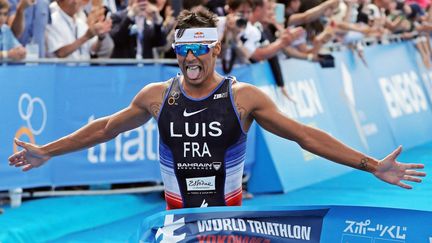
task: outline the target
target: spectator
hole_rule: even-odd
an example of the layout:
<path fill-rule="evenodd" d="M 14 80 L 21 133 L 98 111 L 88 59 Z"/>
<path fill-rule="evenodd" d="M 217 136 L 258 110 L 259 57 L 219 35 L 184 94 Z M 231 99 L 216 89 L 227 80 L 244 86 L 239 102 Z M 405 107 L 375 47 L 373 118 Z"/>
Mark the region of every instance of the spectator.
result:
<path fill-rule="evenodd" d="M 171 0 L 157 0 L 157 4 L 156 5 L 162 18 L 163 18 L 163 22 L 162 26 L 164 33 L 169 33 L 172 29 L 173 31 L 176 21 L 174 15 L 174 9 L 173 11 Z"/>
<path fill-rule="evenodd" d="M 224 18 L 219 18 L 218 28 L 221 33 L 223 30 L 222 49 L 222 61 L 225 72 L 229 72 L 231 69 L 234 63 L 247 63 L 265 60 L 274 56 L 283 48 L 291 43 L 292 35 L 289 30 L 284 30 L 276 41 L 270 43 L 266 41 L 261 31 L 250 22 L 250 17 L 254 22 L 256 17 L 251 17 L 252 15 L 254 4 L 251 0 L 228 0 L 228 15 Z"/>
<path fill-rule="evenodd" d="M 83 7 L 81 0 L 59 0 L 58 5 L 59 9 L 51 14 L 52 24 L 47 26 L 46 32 L 48 56 L 52 57 L 78 59 L 88 59 L 99 51 L 101 47 L 106 35 L 111 29 L 111 20 L 107 19 L 101 14 L 96 12 L 88 16 L 87 23 L 80 18 L 77 18 L 76 15 Z"/>
<path fill-rule="evenodd" d="M 389 18 L 390 26 L 393 33 L 402 33 L 403 38 L 414 38 L 413 43 L 421 58 L 424 65 L 428 70 L 432 68 L 431 58 L 430 35 L 430 29 L 426 20 L 427 18 L 425 13 L 422 9 L 418 4 L 413 2 L 409 4 L 405 3 L 399 3 L 393 2 L 388 6 L 390 6 L 388 18 Z"/>
<path fill-rule="evenodd" d="M 112 13 L 107 5 L 102 5 L 101 1 L 91 0 L 92 5 L 89 10 L 89 14 L 81 10 L 81 16 L 87 23 L 92 22 L 96 23 L 100 20 L 106 20 L 112 26 L 111 13 Z M 103 40 L 100 42 L 100 47 L 92 57 L 97 58 L 110 58 L 112 54 L 114 47 L 114 42 L 109 33 L 108 32 L 99 37 Z"/>
<path fill-rule="evenodd" d="M 332 11 L 337 8 L 339 4 L 339 0 L 329 0 L 315 6 L 312 2 L 307 6 L 311 8 L 299 14 L 301 6 L 301 2 L 297 0 L 288 0 L 286 9 L 286 23 L 289 28 L 300 25 L 308 24 L 314 21 L 320 20 L 320 25 L 326 25 L 327 27 L 322 31 L 318 33 L 315 28 L 313 31 L 309 27 L 307 32 L 291 44 L 291 45 L 284 48 L 285 53 L 290 57 L 312 61 L 319 61 L 319 57 L 318 53 L 323 45 L 331 39 L 333 35 L 333 29 L 328 20 L 329 15 L 331 15 Z"/>
<path fill-rule="evenodd" d="M 335 11 L 334 11 L 333 15 L 328 18 L 332 19 L 329 21 L 333 28 L 332 29 L 339 41 L 346 45 L 354 46 L 362 40 L 366 34 L 367 34 L 372 30 L 366 25 L 361 23 L 357 23 L 358 15 L 358 2 L 355 0 L 349 0 L 351 1 L 339 2 L 339 8 Z M 327 25 L 327 29 L 329 29 Z"/>
<path fill-rule="evenodd" d="M 269 3 L 268 0 L 252 0 L 253 8 L 251 14 L 248 19 L 251 24 L 259 32 L 253 31 L 247 32 L 246 29 L 242 36 L 244 43 L 248 48 L 251 62 L 255 62 L 259 61 L 266 60 L 274 56 L 285 47 L 291 44 L 292 40 L 298 38 L 303 30 L 300 29 L 296 29 L 291 33 L 289 29 L 284 29 L 280 34 L 278 38 L 272 42 L 267 39 L 263 33 L 263 28 L 261 22 L 265 21 L 266 16 L 270 14 L 268 11 L 268 7 Z M 294 38 L 292 34 L 295 34 Z"/>
<path fill-rule="evenodd" d="M 372 26 L 372 22 L 377 18 L 380 18 L 380 12 L 377 6 L 371 3 L 370 4 L 370 0 L 357 0 L 357 2 L 353 5 L 357 7 L 357 9 L 351 11 L 354 11 L 354 13 L 351 13 L 351 18 L 352 22 L 357 23 L 361 26 Z M 350 5 L 350 3 L 347 4 Z"/>
<path fill-rule="evenodd" d="M 387 22 L 386 9 L 390 9 L 390 4 L 391 0 L 375 0 L 372 4 L 368 4 L 369 12 L 370 10 L 369 17 L 369 25 L 372 29 L 372 32 L 368 35 L 377 38 L 381 38 L 385 35 L 390 34 L 390 31 L 388 30 L 389 24 L 388 20 Z"/>
<path fill-rule="evenodd" d="M 409 11 L 411 10 L 408 4 L 400 3 L 395 2 L 397 1 L 393 1 L 389 6 L 387 18 L 388 26 L 391 31 L 396 34 L 412 31 L 414 30 L 414 26 L 413 22 L 410 21 L 408 17 L 411 13 L 405 14 L 407 13 L 403 10 L 407 9 Z"/>
<path fill-rule="evenodd" d="M 39 57 L 46 57 L 45 42 L 45 31 L 46 27 L 50 22 L 50 17 L 49 0 L 9 0 L 11 5 L 9 21 L 12 30 L 22 45 L 26 46 L 30 44 L 37 49 Z"/>
<path fill-rule="evenodd" d="M 173 15 L 174 11 L 173 9 L 171 0 L 156 0 L 156 6 L 158 9 L 160 13 L 160 14 L 164 20 L 164 22 L 168 21 L 173 22 L 175 23 L 175 19 Z"/>
<path fill-rule="evenodd" d="M 172 47 L 172 43 L 174 42 L 175 27 L 174 29 L 176 23 L 174 15 L 174 11 L 173 9 L 171 0 L 157 0 L 157 6 L 163 19 L 164 19 L 162 27 L 163 33 L 167 33 L 166 36 L 166 41 L 165 45 L 158 47 L 156 47 L 157 53 L 159 58 L 172 58 L 172 59 L 176 58 L 176 55 Z"/>
<path fill-rule="evenodd" d="M 284 3 L 286 6 L 285 19 L 286 17 L 286 26 L 296 26 L 308 23 L 318 19 L 319 18 L 324 15 L 326 10 L 338 7 L 339 0 L 328 0 L 317 6 L 309 9 L 304 12 L 300 13 L 299 12 L 301 5 L 301 0 L 281 0 L 278 2 Z"/>
<path fill-rule="evenodd" d="M 144 58 L 153 58 L 153 47 L 163 46 L 166 42 L 166 35 L 162 30 L 163 20 L 161 16 L 154 0 L 143 0 L 139 1 L 135 0 L 130 0 L 128 8 L 112 15 L 113 25 L 111 35 L 114 41 L 115 45 L 112 58 L 135 58 L 139 59 Z"/>
<path fill-rule="evenodd" d="M 283 27 L 276 22 L 275 15 L 275 4 L 274 0 L 254 0 L 254 8 L 251 17 L 249 18 L 251 23 L 258 28 L 261 32 L 262 37 L 265 41 L 264 42 L 265 46 L 276 41 L 277 41 L 277 34 L 285 31 Z M 294 101 L 288 93 L 285 87 L 278 56 L 274 55 L 268 59 L 276 84 L 281 91 L 282 94 L 291 101 Z"/>
<path fill-rule="evenodd" d="M 95 0 L 89 1 L 91 0 L 82 0 L 81 2 L 83 7 L 74 15 L 75 19 L 80 19 L 81 22 L 89 23 L 89 21 L 94 22 L 99 20 L 104 20 L 109 13 L 111 13 L 108 7 L 102 5 L 102 1 Z M 114 47 L 114 42 L 109 34 L 106 33 L 100 36 L 101 41 L 100 46 L 96 52 L 90 56 L 96 58 L 110 58 Z M 49 5 L 52 14 L 60 9 L 56 0 Z M 110 18 L 106 20 L 110 23 L 112 22 Z"/>
<path fill-rule="evenodd" d="M 218 26 L 218 31 L 221 38 L 222 48 L 221 54 L 223 71 L 226 73 L 230 73 L 235 63 L 249 63 L 249 52 L 244 45 L 245 39 L 241 39 L 244 32 L 253 32 L 259 35 L 259 31 L 249 23 L 248 18 L 252 11 L 252 2 L 249 0 L 228 0 L 228 14 L 224 17 L 219 17 Z"/>
<path fill-rule="evenodd" d="M 3 60 L 11 59 L 12 60 L 20 60 L 25 58 L 26 52 L 25 50 L 15 37 L 12 32 L 10 28 L 6 23 L 9 9 L 9 3 L 5 0 L 0 0 L 0 59 Z"/>
<path fill-rule="evenodd" d="M 339 4 L 339 0 L 330 0 L 323 2 L 320 4 L 315 1 L 311 1 L 306 4 L 309 9 L 305 9 L 306 5 L 302 7 L 302 2 L 299 0 L 279 0 L 278 2 L 286 5 L 285 14 L 286 26 L 290 28 L 301 25 L 309 24 L 318 20 L 321 22 L 327 21 L 326 15 L 332 12 L 333 9 L 337 8 Z M 291 57 L 309 60 L 310 61 L 319 61 L 318 53 L 322 46 L 323 45 L 332 38 L 332 28 L 329 26 L 322 32 L 322 25 L 328 23 L 319 23 L 320 28 L 318 33 L 316 28 L 307 28 L 307 32 L 295 41 L 291 43 L 291 45 L 284 48 L 284 52 Z M 305 12 L 300 12 L 302 8 Z"/>

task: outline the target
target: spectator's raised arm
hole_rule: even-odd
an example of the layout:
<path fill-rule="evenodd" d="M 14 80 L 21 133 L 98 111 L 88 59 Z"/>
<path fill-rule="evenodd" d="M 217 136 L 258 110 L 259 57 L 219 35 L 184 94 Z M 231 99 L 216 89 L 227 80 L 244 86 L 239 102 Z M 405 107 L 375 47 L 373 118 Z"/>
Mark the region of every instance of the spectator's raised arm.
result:
<path fill-rule="evenodd" d="M 26 52 L 25 50 L 16 38 L 10 28 L 6 23 L 9 9 L 9 4 L 7 0 L 0 0 L 0 44 L 1 48 L 0 56 L 1 60 L 20 60 L 25 58 Z"/>
<path fill-rule="evenodd" d="M 25 26 L 25 16 L 24 12 L 26 8 L 32 5 L 34 5 L 36 0 L 20 0 L 17 5 L 15 13 L 12 14 L 9 18 L 9 24 L 15 36 L 19 38 L 23 34 Z"/>
<path fill-rule="evenodd" d="M 288 25 L 299 25 L 308 23 L 318 19 L 319 18 L 323 15 L 326 10 L 337 7 L 339 3 L 339 0 L 329 0 L 325 2 L 302 13 L 298 13 L 292 14 L 288 20 Z"/>

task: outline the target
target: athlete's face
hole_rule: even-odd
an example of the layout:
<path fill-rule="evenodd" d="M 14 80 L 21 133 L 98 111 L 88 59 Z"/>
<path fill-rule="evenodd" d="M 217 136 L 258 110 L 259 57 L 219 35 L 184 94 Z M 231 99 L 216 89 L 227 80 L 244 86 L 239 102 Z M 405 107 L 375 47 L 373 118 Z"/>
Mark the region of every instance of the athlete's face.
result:
<path fill-rule="evenodd" d="M 184 49 L 176 50 L 177 58 L 179 66 L 185 78 L 185 81 L 193 85 L 199 85 L 207 81 L 211 81 L 213 75 L 217 57 L 220 54 L 221 48 L 220 42 L 201 42 L 199 43 L 177 43 L 175 45 L 190 44 L 192 45 L 178 46 Z"/>

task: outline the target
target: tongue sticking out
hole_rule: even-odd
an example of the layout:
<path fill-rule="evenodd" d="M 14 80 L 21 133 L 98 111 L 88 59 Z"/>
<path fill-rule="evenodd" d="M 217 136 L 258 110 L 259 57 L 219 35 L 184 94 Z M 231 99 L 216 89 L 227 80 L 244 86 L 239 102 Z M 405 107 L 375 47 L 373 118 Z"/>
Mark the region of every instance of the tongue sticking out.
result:
<path fill-rule="evenodd" d="M 195 79 L 199 76 L 200 68 L 201 67 L 195 66 L 193 67 L 188 67 L 186 71 L 187 75 L 188 78 L 191 79 Z"/>

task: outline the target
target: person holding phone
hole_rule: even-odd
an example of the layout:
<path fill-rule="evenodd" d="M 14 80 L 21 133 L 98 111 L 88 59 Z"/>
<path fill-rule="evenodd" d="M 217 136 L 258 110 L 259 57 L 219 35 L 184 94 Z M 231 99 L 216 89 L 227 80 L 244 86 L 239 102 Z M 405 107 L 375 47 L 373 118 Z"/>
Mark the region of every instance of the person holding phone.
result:
<path fill-rule="evenodd" d="M 262 48 L 268 48 L 267 45 L 273 45 L 270 43 L 277 43 L 280 37 L 287 33 L 292 35 L 292 41 L 277 51 L 282 53 L 283 48 L 298 40 L 298 37 L 302 35 L 303 29 L 299 28 L 286 29 L 283 27 L 284 11 L 284 4 L 278 4 L 273 0 L 255 0 L 255 6 L 251 17 L 250 18 L 251 23 L 260 30 L 263 42 Z M 276 54 L 267 59 L 270 65 L 277 86 L 283 95 L 283 97 L 293 102 L 295 102 L 286 89 L 285 86 L 279 61 L 279 58 Z M 280 16 L 278 22 L 276 11 L 279 11 Z"/>
<path fill-rule="evenodd" d="M 331 0 L 325 1 L 320 4 L 301 13 L 299 12 L 301 5 L 301 0 L 280 0 L 285 3 L 286 8 L 285 11 L 286 26 L 298 26 L 304 24 L 309 23 L 320 18 L 327 10 L 337 8 L 339 4 L 340 0 Z"/>
<path fill-rule="evenodd" d="M 287 30 L 282 31 L 276 41 L 270 42 L 264 37 L 260 26 L 259 21 L 265 18 L 268 12 L 269 0 L 228 0 L 228 15 L 224 18 L 219 18 L 219 32 L 223 33 L 222 46 L 222 61 L 224 65 L 224 72 L 229 72 L 235 63 L 251 63 L 266 60 L 273 57 L 286 46 L 287 46 L 301 33 L 301 29 Z"/>
<path fill-rule="evenodd" d="M 309 32 L 303 32 L 301 36 L 289 46 L 285 47 L 284 50 L 285 54 L 289 57 L 315 62 L 320 62 L 322 65 L 326 60 L 327 56 L 322 56 L 318 53 L 323 45 L 333 37 L 333 29 L 331 26 L 327 26 L 319 35 L 312 37 L 307 35 Z M 304 12 L 300 13 L 299 12 L 301 5 L 301 0 L 281 0 L 286 3 L 285 19 L 286 18 L 286 28 L 294 28 L 300 25 L 306 24 L 319 19 L 328 20 L 326 15 L 339 6 L 339 0 L 329 0 L 312 7 Z"/>
<path fill-rule="evenodd" d="M 110 33 L 114 41 L 115 45 L 111 58 L 135 58 L 139 59 L 144 58 L 153 58 L 153 48 L 162 46 L 166 44 L 167 31 L 164 31 L 163 24 L 163 19 L 161 16 L 155 0 L 130 0 L 127 9 L 117 12 L 112 15 L 113 27 Z"/>

